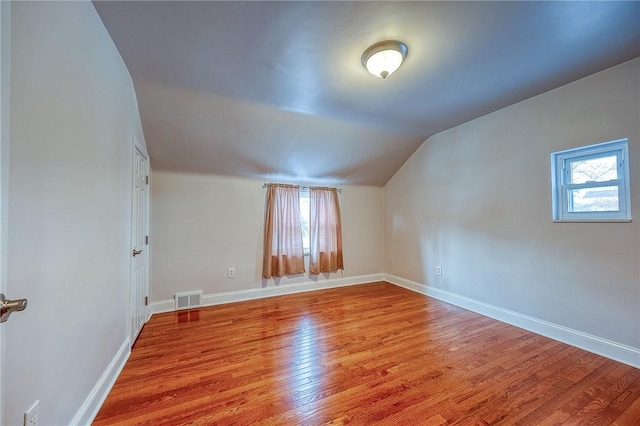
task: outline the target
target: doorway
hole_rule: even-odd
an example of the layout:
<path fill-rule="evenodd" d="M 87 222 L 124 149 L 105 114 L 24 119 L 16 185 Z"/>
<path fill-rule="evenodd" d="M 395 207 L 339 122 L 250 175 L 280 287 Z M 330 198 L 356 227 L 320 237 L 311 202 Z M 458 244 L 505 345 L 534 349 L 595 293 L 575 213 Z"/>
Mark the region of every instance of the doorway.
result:
<path fill-rule="evenodd" d="M 145 149 L 134 136 L 133 141 L 133 174 L 132 207 L 132 251 L 131 274 L 130 303 L 130 344 L 133 345 L 148 317 L 149 291 L 149 159 Z"/>

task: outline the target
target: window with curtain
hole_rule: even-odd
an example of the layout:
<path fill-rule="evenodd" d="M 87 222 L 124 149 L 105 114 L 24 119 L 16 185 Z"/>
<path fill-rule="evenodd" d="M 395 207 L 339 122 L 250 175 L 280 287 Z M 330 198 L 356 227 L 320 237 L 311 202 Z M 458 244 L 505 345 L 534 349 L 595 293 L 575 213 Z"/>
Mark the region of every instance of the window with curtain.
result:
<path fill-rule="evenodd" d="M 310 199 L 310 242 L 309 265 L 310 273 L 317 275 L 324 272 L 334 272 L 344 269 L 343 260 L 341 221 L 337 190 L 333 188 L 309 187 Z"/>
<path fill-rule="evenodd" d="M 267 188 L 264 239 L 263 277 L 267 279 L 287 275 L 305 273 L 300 211 L 300 186 L 273 184 L 268 184 Z"/>

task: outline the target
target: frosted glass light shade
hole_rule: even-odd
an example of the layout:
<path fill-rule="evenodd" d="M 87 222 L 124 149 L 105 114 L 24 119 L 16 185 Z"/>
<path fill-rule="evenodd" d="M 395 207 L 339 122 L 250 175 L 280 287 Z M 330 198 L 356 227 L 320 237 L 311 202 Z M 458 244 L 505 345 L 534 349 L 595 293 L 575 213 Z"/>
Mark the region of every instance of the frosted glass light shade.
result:
<path fill-rule="evenodd" d="M 389 76 L 399 68 L 407 54 L 408 49 L 405 44 L 398 41 L 391 41 L 391 40 L 374 44 L 366 50 L 362 57 L 362 65 L 373 75 L 383 79 Z"/>

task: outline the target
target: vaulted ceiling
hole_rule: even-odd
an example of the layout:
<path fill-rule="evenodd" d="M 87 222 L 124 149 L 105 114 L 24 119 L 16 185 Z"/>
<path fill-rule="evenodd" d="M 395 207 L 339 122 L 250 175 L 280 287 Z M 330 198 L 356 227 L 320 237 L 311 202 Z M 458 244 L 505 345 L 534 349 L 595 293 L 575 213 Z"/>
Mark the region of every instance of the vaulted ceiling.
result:
<path fill-rule="evenodd" d="M 130 72 L 138 98 L 144 133 L 153 169 L 257 177 L 270 180 L 383 185 L 428 136 L 628 60 L 640 56 L 640 2 L 267 2 L 212 2 L 93 1 L 96 8 Z M 366 47 L 385 39 L 399 39 L 408 45 L 408 56 L 398 72 L 384 80 L 371 76 L 359 62 Z"/>

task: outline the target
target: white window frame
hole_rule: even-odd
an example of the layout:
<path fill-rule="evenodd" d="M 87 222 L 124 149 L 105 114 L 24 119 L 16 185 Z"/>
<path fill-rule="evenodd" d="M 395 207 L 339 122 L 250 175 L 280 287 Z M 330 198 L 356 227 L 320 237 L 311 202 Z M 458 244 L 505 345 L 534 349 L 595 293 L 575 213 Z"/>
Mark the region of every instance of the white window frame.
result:
<path fill-rule="evenodd" d="M 551 153 L 552 199 L 553 218 L 554 222 L 631 222 L 631 214 L 630 185 L 628 159 L 628 138 L 588 146 Z M 606 212 L 599 211 L 587 212 L 573 212 L 569 210 L 568 191 L 573 189 L 607 187 L 618 186 L 618 192 L 619 210 Z M 604 182 L 589 182 L 578 184 L 570 184 L 568 164 L 575 161 L 611 156 L 616 154 L 618 161 L 618 179 L 611 180 Z"/>

